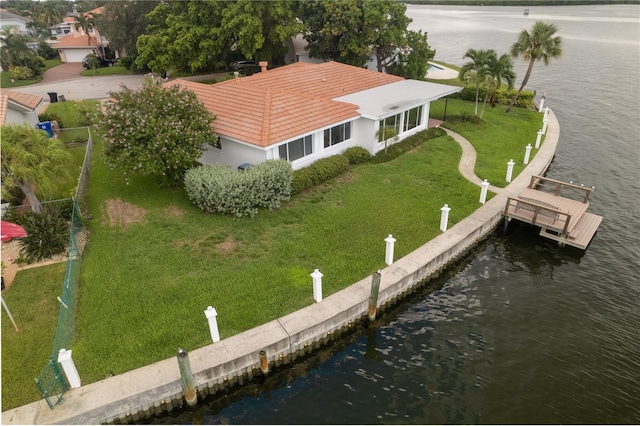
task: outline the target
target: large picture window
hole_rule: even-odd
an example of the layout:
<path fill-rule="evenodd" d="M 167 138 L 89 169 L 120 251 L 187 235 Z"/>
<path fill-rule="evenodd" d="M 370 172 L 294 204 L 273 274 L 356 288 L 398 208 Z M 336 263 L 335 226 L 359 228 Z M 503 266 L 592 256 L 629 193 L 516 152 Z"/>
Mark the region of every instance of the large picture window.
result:
<path fill-rule="evenodd" d="M 351 121 L 343 124 L 333 127 L 324 131 L 324 147 L 327 148 L 351 138 Z"/>
<path fill-rule="evenodd" d="M 404 120 L 403 131 L 407 131 L 412 129 L 421 125 L 422 113 L 422 105 L 407 111 L 405 111 L 404 116 Z"/>
<path fill-rule="evenodd" d="M 279 146 L 279 157 L 287 160 L 291 162 L 304 157 L 313 153 L 312 144 L 312 137 L 313 136 L 309 135 L 304 137 L 288 143 Z"/>
<path fill-rule="evenodd" d="M 395 135 L 398 135 L 400 132 L 401 114 L 396 114 L 398 115 L 391 116 L 379 121 L 378 141 L 381 142 L 392 137 L 390 133 L 385 132 L 385 129 L 392 129 L 395 131 Z"/>

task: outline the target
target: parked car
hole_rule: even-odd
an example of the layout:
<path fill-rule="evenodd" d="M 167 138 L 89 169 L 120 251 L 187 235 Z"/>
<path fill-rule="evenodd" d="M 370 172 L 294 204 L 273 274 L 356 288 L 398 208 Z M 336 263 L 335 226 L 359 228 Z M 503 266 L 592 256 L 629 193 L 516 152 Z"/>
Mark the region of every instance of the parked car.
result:
<path fill-rule="evenodd" d="M 233 69 L 238 70 L 250 68 L 258 68 L 260 64 L 256 61 L 250 60 L 241 60 L 233 63 Z"/>
<path fill-rule="evenodd" d="M 99 67 L 106 67 L 111 66 L 113 65 L 113 61 L 96 56 L 96 58 L 99 62 L 98 68 Z M 89 64 L 89 60 L 88 56 L 82 59 L 82 65 L 84 69 L 88 69 L 90 68 Z"/>

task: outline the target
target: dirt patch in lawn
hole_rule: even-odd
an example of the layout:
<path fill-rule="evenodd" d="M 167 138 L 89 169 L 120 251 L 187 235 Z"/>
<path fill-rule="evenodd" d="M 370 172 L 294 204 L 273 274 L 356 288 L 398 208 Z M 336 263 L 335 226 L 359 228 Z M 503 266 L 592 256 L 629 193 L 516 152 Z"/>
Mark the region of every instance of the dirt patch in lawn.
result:
<path fill-rule="evenodd" d="M 105 202 L 109 226 L 118 227 L 123 231 L 125 231 L 127 226 L 132 224 L 141 222 L 146 214 L 147 210 L 129 203 L 123 201 L 119 199 L 112 199 Z"/>
<path fill-rule="evenodd" d="M 222 254 L 226 254 L 233 253 L 237 248 L 241 246 L 239 242 L 235 240 L 233 236 L 228 235 L 224 241 L 220 243 L 215 246 L 218 252 Z"/>
<path fill-rule="evenodd" d="M 179 218 L 183 217 L 186 213 L 186 211 L 176 206 L 171 206 L 164 209 L 164 215 L 168 217 Z"/>

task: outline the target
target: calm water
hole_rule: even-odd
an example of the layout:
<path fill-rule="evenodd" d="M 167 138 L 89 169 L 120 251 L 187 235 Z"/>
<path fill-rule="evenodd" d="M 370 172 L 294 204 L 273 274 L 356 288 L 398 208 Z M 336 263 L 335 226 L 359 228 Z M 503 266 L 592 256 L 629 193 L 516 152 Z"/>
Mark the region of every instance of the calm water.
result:
<path fill-rule="evenodd" d="M 484 7 L 408 6 L 408 13 L 414 20 L 411 28 L 427 30 L 438 60 L 461 65 L 467 48 L 492 48 L 506 53 L 520 31 L 538 20 L 556 23 L 564 42 L 564 56 L 547 67 L 537 63 L 527 88 L 544 94 L 561 123 L 560 144 L 547 176 L 595 186 L 590 210 L 605 217 L 600 229 L 586 252 L 557 246 L 538 237 L 531 228 L 512 226 L 506 234 L 499 232 L 441 280 L 383 318 L 375 329 L 366 330 L 289 370 L 227 396 L 210 399 L 196 409 L 153 420 L 157 423 L 349 424 L 518 423 L 640 423 L 640 200 L 640 5 L 531 8 L 526 18 L 521 7 Z M 518 76 L 524 75 L 526 64 L 516 61 Z"/>

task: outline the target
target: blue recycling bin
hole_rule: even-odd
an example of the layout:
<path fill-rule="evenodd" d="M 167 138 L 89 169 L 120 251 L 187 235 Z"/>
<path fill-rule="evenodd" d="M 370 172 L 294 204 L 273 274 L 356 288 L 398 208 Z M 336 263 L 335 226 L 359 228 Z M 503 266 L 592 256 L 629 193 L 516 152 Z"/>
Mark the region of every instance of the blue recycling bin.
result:
<path fill-rule="evenodd" d="M 46 131 L 49 136 L 49 137 L 53 137 L 54 133 L 53 132 L 52 126 L 50 121 L 45 121 L 47 122 L 41 122 L 37 124 L 37 127 L 42 130 Z"/>

